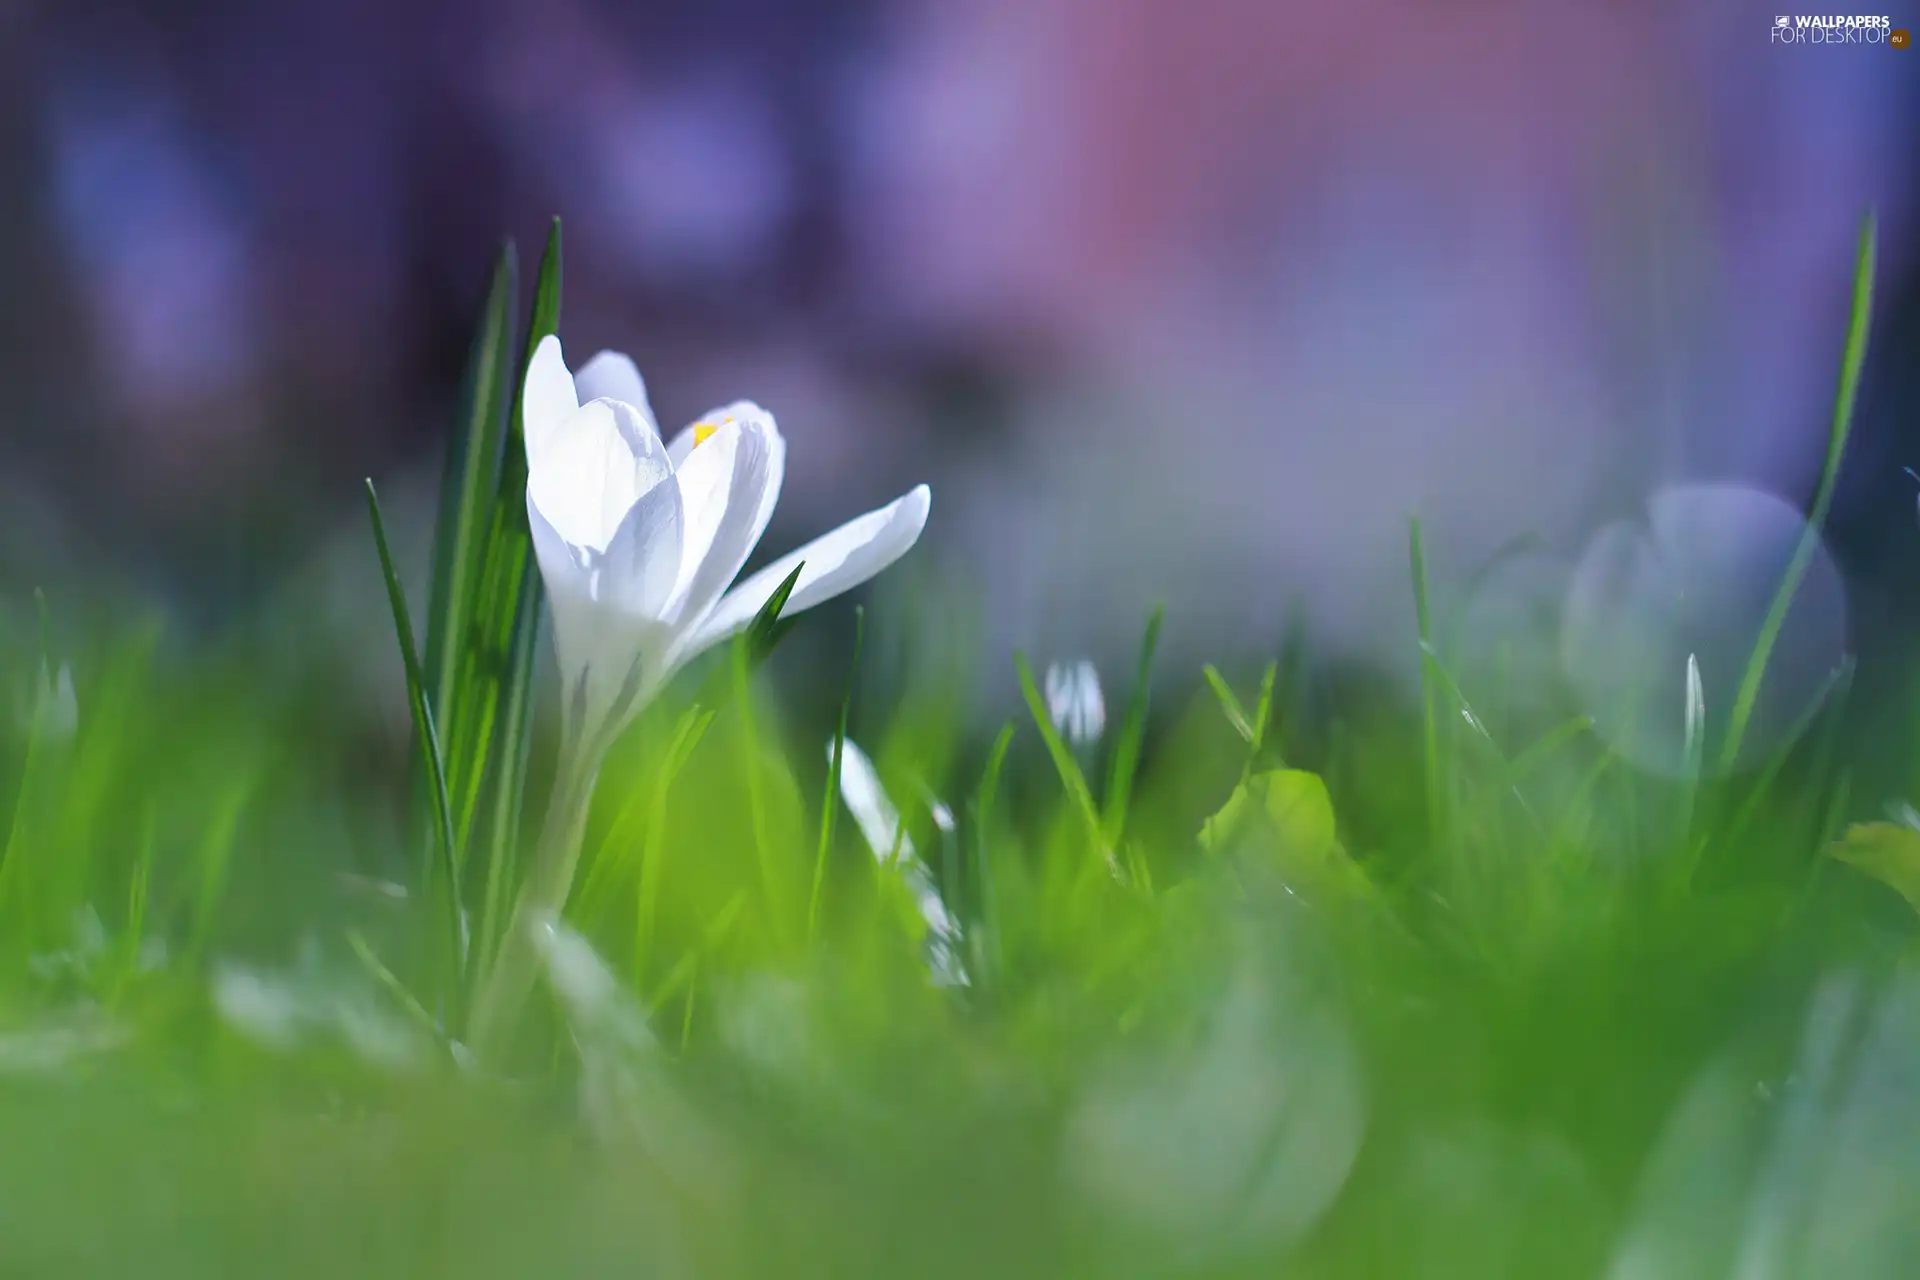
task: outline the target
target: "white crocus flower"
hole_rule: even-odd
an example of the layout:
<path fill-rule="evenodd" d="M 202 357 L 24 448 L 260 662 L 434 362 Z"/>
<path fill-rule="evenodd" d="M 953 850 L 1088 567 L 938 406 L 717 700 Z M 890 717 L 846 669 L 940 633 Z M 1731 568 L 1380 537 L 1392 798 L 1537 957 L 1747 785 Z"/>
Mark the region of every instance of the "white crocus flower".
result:
<path fill-rule="evenodd" d="M 570 733 L 584 747 L 616 735 L 668 678 L 695 655 L 745 629 L 797 564 L 804 566 L 782 613 L 789 616 L 866 582 L 913 547 L 927 519 L 931 498 L 926 485 L 843 525 L 730 587 L 770 522 L 784 475 L 786 445 L 770 413 L 745 400 L 714 411 L 663 443 L 639 371 L 625 355 L 602 351 L 574 376 L 568 370 L 558 338 L 549 336 L 537 347 L 525 384 L 524 417 L 529 474 L 527 502 L 534 543 L 552 609 Z"/>
<path fill-rule="evenodd" d="M 533 983 L 538 957 L 535 930 L 557 917 L 569 894 L 601 755 L 652 696 L 685 662 L 744 630 L 797 566 L 800 570 L 782 614 L 788 617 L 862 584 L 899 559 L 917 540 L 929 515 L 930 493 L 925 485 L 832 531 L 734 584 L 770 521 L 783 480 L 786 446 L 771 414 L 745 400 L 716 410 L 663 443 L 639 372 L 627 356 L 602 351 L 573 376 L 557 337 L 547 336 L 530 361 L 523 394 L 528 519 L 551 609 L 564 693 L 563 751 L 536 858 L 473 1014 L 472 1036 L 482 1057 L 498 1051 Z"/>

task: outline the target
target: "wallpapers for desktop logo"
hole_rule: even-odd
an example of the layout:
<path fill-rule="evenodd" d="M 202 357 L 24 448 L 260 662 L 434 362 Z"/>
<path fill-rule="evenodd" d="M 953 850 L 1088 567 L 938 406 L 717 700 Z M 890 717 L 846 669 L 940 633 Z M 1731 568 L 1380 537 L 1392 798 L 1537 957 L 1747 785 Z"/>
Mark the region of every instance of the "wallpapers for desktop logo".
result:
<path fill-rule="evenodd" d="M 1911 37 L 1905 28 L 1894 28 L 1888 16 L 1836 15 L 1782 15 L 1775 17 L 1770 38 L 1772 43 L 1816 45 L 1881 45 L 1902 49 L 1909 47 Z"/>

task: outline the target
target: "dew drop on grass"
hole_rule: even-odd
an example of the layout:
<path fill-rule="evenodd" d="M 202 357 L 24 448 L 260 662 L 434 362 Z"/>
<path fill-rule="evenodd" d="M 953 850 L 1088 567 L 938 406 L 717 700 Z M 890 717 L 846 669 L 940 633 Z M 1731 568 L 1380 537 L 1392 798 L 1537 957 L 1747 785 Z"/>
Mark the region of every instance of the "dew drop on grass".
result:
<path fill-rule="evenodd" d="M 1743 485 L 1717 484 L 1673 486 L 1654 495 L 1643 517 L 1610 524 L 1589 543 L 1568 584 L 1560 652 L 1567 675 L 1600 735 L 1633 764 L 1651 772 L 1677 776 L 1685 761 L 1688 658 L 1697 655 L 1706 715 L 1706 766 L 1715 765 L 1745 670 L 1775 595 L 1807 525 L 1800 513 L 1781 499 Z M 1845 593 L 1840 573 L 1824 545 L 1818 545 L 1777 635 L 1735 768 L 1752 768 L 1780 746 L 1811 712 L 1845 653 Z"/>

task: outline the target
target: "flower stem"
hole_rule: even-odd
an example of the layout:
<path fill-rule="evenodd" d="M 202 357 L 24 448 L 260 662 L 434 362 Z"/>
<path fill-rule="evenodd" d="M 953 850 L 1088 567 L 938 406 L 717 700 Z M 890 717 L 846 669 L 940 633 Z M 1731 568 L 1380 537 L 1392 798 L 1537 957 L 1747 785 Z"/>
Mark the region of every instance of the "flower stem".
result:
<path fill-rule="evenodd" d="M 483 1061 L 494 1061 L 504 1055 L 519 1015 L 534 985 L 538 960 L 534 930 L 560 916 L 571 890 L 598 771 L 599 755 L 590 749 L 564 751 L 544 819 L 531 872 L 522 887 L 494 961 L 482 979 L 474 1004 L 468 1040 Z"/>

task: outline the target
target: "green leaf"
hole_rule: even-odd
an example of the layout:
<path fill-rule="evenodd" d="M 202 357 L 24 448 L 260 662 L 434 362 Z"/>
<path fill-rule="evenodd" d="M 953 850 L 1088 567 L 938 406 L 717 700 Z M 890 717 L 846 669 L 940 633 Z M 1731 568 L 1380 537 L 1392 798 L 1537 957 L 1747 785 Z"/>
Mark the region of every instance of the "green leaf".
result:
<path fill-rule="evenodd" d="M 1593 728 L 1591 717 L 1581 713 L 1559 723 L 1513 757 L 1504 785 L 1516 789 L 1532 775 L 1534 771 L 1564 747 Z"/>
<path fill-rule="evenodd" d="M 213 934 L 216 912 L 225 893 L 240 821 L 254 786 L 252 778 L 237 778 L 229 781 L 213 819 L 202 836 L 195 854 L 194 906 L 188 952 L 197 959 L 203 957 Z"/>
<path fill-rule="evenodd" d="M 653 915 L 650 904 L 659 891 L 646 878 L 660 876 L 662 868 L 656 865 L 651 873 L 646 869 L 662 844 L 669 792 L 716 716 L 716 711 L 696 702 L 687 705 L 676 719 L 671 733 L 645 786 L 634 783 L 595 850 L 585 882 L 574 897 L 568 916 L 580 923 L 583 932 L 594 932 L 605 923 L 610 892 L 620 873 L 638 862 L 641 870 L 637 942 L 642 942 Z M 636 950 L 636 981 L 642 963 Z"/>
<path fill-rule="evenodd" d="M 1336 823 L 1330 798 L 1322 779 L 1306 770 L 1278 770 L 1257 774 L 1233 792 L 1220 810 L 1204 824 L 1199 839 L 1208 852 L 1220 852 L 1247 833 L 1255 822 L 1263 822 L 1284 841 L 1309 850 L 1337 846 Z"/>
<path fill-rule="evenodd" d="M 357 930 L 349 930 L 345 938 L 356 958 L 369 975 L 389 996 L 408 1019 L 437 1045 L 445 1045 L 446 1039 L 444 1031 L 405 985 L 380 959 L 372 947 Z"/>
<path fill-rule="evenodd" d="M 540 618 L 537 572 L 523 579 L 515 629 L 509 648 L 511 667 L 503 689 L 504 701 L 498 735 L 500 749 L 494 754 L 495 766 L 481 928 L 473 954 L 470 978 L 475 980 L 490 967 L 501 931 L 505 928 L 508 894 L 518 878 L 519 835 L 523 818 L 526 777 L 531 754 L 533 707 L 533 662 Z"/>
<path fill-rule="evenodd" d="M 719 708 L 740 686 L 736 680 L 737 668 L 751 676 L 762 666 L 799 619 L 782 615 L 804 565 L 796 567 L 768 598 L 754 618 L 730 643 L 728 660 L 711 669 L 697 692 L 695 702 Z"/>
<path fill-rule="evenodd" d="M 1430 836 L 1437 841 L 1446 828 L 1444 765 L 1441 758 L 1440 715 L 1438 704 L 1438 666 L 1432 646 L 1433 635 L 1421 524 L 1417 517 L 1410 520 L 1409 539 L 1410 569 L 1415 597 L 1418 638 L 1421 649 L 1421 682 L 1424 777 Z"/>
<path fill-rule="evenodd" d="M 475 615 L 468 665 L 473 683 L 470 698 L 477 739 L 490 750 L 491 759 L 475 766 L 476 780 L 491 770 L 492 804 L 482 931 L 472 977 L 488 971 L 502 930 L 508 927 L 506 902 L 518 877 L 518 856 L 533 724 L 534 662 L 545 593 L 533 552 L 526 511 L 527 474 L 524 435 L 524 384 L 527 366 L 542 340 L 557 331 L 561 306 L 562 236 L 560 219 L 553 219 L 538 272 L 524 351 L 509 397 L 508 422 L 487 544 L 482 596 Z"/>
<path fill-rule="evenodd" d="M 1290 888 L 1330 890 L 1351 897 L 1371 894 L 1372 883 L 1350 859 L 1338 839 L 1334 810 L 1326 787 L 1320 776 L 1304 770 L 1282 769 L 1258 773 L 1236 788 L 1221 809 L 1204 824 L 1198 839 L 1207 852 L 1245 862 L 1267 862 Z"/>
<path fill-rule="evenodd" d="M 987 762 L 969 808 L 971 843 L 974 865 L 975 900 L 978 905 L 981 944 L 976 958 L 982 961 L 986 971 L 981 975 L 983 983 L 992 981 L 1004 968 L 997 931 L 998 915 L 989 842 L 992 818 L 1001 772 L 1015 732 L 1013 722 L 1004 724 L 990 749 Z"/>
<path fill-rule="evenodd" d="M 983 825 L 989 821 L 997 794 L 999 780 L 1015 730 L 1013 723 L 1009 722 L 1002 727 L 990 750 L 987 763 L 976 791 L 976 820 Z"/>
<path fill-rule="evenodd" d="M 744 639 L 750 671 L 762 664 L 791 628 L 795 619 L 781 616 L 805 565 L 802 561 L 782 582 L 769 597 L 744 632 Z"/>
<path fill-rule="evenodd" d="M 1920 912 L 1920 832 L 1902 823 L 1876 822 L 1849 826 L 1843 839 L 1828 846 L 1829 855 L 1894 889 L 1916 910 Z"/>
<path fill-rule="evenodd" d="M 837 814 L 840 807 L 840 783 L 851 708 L 864 632 L 864 610 L 856 606 L 854 643 L 847 686 L 841 706 L 832 748 L 823 804 L 815 867 L 809 900 L 807 934 L 810 943 L 817 934 L 822 892 L 829 854 L 834 838 Z"/>
<path fill-rule="evenodd" d="M 1203 675 L 1217 699 L 1228 722 L 1248 745 L 1252 745 L 1255 740 L 1255 728 L 1245 709 L 1217 668 L 1211 664 L 1203 666 Z"/>
<path fill-rule="evenodd" d="M 1263 673 L 1255 712 L 1251 717 L 1218 669 L 1210 664 L 1203 667 L 1203 674 L 1229 722 L 1247 745 L 1248 750 L 1242 766 L 1240 783 L 1244 784 L 1251 776 L 1260 756 L 1271 721 L 1279 663 L 1275 661 L 1268 664 Z"/>
<path fill-rule="evenodd" d="M 430 703 L 438 709 L 447 765 L 450 804 L 456 816 L 456 857 L 464 861 L 467 831 L 478 795 L 488 747 L 486 727 L 467 698 L 470 633 L 485 574 L 488 545 L 509 419 L 507 408 L 514 365 L 510 352 L 517 291 L 517 259 L 510 240 L 499 255 L 466 374 L 461 418 L 450 441 L 442 480 L 424 663 Z M 416 769 L 416 785 L 425 781 Z"/>
<path fill-rule="evenodd" d="M 642 936 L 650 943 L 660 884 L 664 874 L 665 826 L 668 798 L 673 784 L 686 765 L 716 717 L 716 711 L 696 705 L 687 709 L 678 722 L 661 767 L 656 777 L 643 840 L 639 900 L 639 913 Z"/>
<path fill-rule="evenodd" d="M 1278 674 L 1279 662 L 1269 662 L 1263 673 L 1253 723 L 1254 733 L 1250 746 L 1249 763 L 1253 761 L 1264 747 L 1272 719 L 1275 702 L 1275 688 Z"/>
<path fill-rule="evenodd" d="M 374 484 L 370 478 L 366 482 L 369 512 L 402 659 L 416 741 L 430 785 L 434 822 L 432 846 L 422 871 L 421 884 L 430 897 L 436 892 L 443 897 L 447 929 L 445 978 L 451 986 L 461 971 L 458 867 L 455 860 L 453 827 L 447 790 L 444 763 L 417 651 L 411 619 L 393 560 Z M 438 853 L 438 880 L 436 886 L 434 853 Z"/>
<path fill-rule="evenodd" d="M 1090 838 L 1111 863 L 1113 859 L 1112 851 L 1105 838 L 1102 822 L 1085 779 L 1072 753 L 1058 733 L 1034 680 L 1029 662 L 1023 653 L 1015 653 L 1015 662 L 1024 697 L 1068 795 L 1084 822 Z"/>
<path fill-rule="evenodd" d="M 1154 606 L 1145 630 L 1134 685 L 1130 692 L 1128 709 L 1116 742 L 1104 796 L 1105 804 L 1102 816 L 1102 837 L 1108 849 L 1117 847 L 1124 830 L 1144 735 L 1150 695 L 1150 671 L 1165 613 L 1164 604 Z"/>
<path fill-rule="evenodd" d="M 1871 209 L 1863 218 L 1859 228 L 1849 321 L 1821 479 L 1808 520 L 1762 625 L 1733 704 L 1720 758 L 1723 771 L 1734 766 L 1756 703 L 1766 667 L 1794 597 L 1820 545 L 1821 532 L 1832 503 L 1849 435 L 1869 338 L 1876 248 L 1876 219 Z"/>
<path fill-rule="evenodd" d="M 779 858 L 770 831 L 764 775 L 765 760 L 750 688 L 755 653 L 760 649 L 752 637 L 763 619 L 776 619 L 791 585 L 792 577 L 756 617 L 754 626 L 729 649 L 728 668 L 732 676 L 734 702 L 741 724 L 740 747 L 753 843 L 765 898 L 776 931 L 785 943 L 788 926 L 786 888 Z"/>

